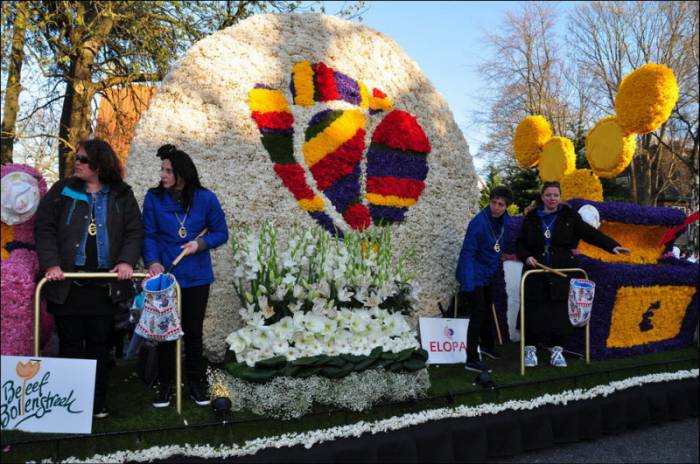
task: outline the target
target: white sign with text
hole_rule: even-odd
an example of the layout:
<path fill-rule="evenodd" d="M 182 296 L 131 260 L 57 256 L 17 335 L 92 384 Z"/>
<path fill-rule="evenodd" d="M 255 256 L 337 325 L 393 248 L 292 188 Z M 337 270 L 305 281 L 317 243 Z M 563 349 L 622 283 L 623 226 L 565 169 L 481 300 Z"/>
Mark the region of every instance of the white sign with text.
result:
<path fill-rule="evenodd" d="M 2 356 L 0 401 L 0 415 L 2 430 L 20 430 L 30 432 L 68 433 L 91 433 L 96 365 L 96 360 L 10 356 Z"/>
<path fill-rule="evenodd" d="M 421 343 L 422 348 L 429 353 L 428 364 L 441 364 L 466 363 L 466 344 L 468 323 L 468 319 L 430 318 L 419 318 L 419 324 Z"/>

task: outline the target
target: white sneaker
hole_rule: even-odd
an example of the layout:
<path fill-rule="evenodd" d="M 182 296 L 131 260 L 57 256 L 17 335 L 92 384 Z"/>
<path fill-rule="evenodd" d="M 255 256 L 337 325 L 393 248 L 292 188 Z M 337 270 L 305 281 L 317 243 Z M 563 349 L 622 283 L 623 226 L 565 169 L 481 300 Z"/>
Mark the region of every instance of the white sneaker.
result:
<path fill-rule="evenodd" d="M 550 364 L 555 367 L 567 367 L 567 363 L 563 354 L 563 348 L 560 346 L 554 346 L 551 351 Z"/>
<path fill-rule="evenodd" d="M 524 363 L 526 367 L 536 367 L 538 364 L 538 360 L 535 346 L 527 345 L 529 346 L 525 346 L 525 361 Z"/>

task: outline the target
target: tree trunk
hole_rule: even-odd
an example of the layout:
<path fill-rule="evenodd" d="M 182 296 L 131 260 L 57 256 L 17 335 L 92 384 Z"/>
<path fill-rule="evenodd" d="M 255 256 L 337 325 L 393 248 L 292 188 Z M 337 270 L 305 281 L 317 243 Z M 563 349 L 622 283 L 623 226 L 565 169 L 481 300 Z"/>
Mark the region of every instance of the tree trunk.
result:
<path fill-rule="evenodd" d="M 28 13 L 28 6 L 27 2 L 21 1 L 16 4 L 16 14 L 13 25 L 13 30 L 12 47 L 9 64 L 2 123 L 0 137 L 0 162 L 3 164 L 13 162 L 13 146 L 15 135 L 15 127 L 17 115 L 19 108 L 18 100 L 21 89 L 21 71 L 24 55 L 25 34 L 27 25 Z"/>
<path fill-rule="evenodd" d="M 107 3 L 96 18 L 97 12 L 94 7 L 89 5 L 85 13 L 85 24 L 90 24 L 90 30 L 86 29 L 72 38 L 72 42 L 77 44 L 82 42 L 82 46 L 78 47 L 75 55 L 71 57 L 69 72 L 65 77 L 67 83 L 59 127 L 59 176 L 63 178 L 71 175 L 73 170 L 74 153 L 80 140 L 89 137 L 91 132 L 92 106 L 92 100 L 96 92 L 96 86 L 92 81 L 92 66 L 96 55 L 103 45 L 114 24 Z"/>

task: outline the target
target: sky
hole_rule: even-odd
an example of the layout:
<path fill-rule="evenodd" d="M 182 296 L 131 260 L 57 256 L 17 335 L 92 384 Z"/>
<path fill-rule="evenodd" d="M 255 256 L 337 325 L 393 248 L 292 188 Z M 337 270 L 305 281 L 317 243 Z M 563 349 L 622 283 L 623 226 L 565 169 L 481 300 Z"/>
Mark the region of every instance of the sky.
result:
<path fill-rule="evenodd" d="M 474 156 L 485 139 L 485 133 L 474 121 L 474 111 L 486 109 L 482 97 L 486 83 L 478 71 L 480 62 L 490 57 L 490 51 L 484 40 L 487 31 L 497 31 L 503 20 L 504 12 L 518 10 L 521 2 L 504 1 L 474 2 L 438 1 L 371 1 L 367 12 L 362 15 L 362 24 L 382 32 L 391 38 L 417 63 L 431 82 L 447 101 L 458 125 L 461 129 L 469 146 L 470 154 Z M 564 14 L 573 2 L 560 2 L 557 10 Z M 485 161 L 474 160 L 478 170 L 484 169 Z M 563 17 L 558 33 L 565 34 Z"/>

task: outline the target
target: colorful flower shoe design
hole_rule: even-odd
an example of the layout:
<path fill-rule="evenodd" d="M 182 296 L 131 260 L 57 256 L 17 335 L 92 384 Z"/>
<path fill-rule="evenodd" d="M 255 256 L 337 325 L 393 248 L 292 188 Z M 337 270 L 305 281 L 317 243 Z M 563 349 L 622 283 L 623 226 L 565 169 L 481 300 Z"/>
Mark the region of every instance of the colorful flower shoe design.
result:
<path fill-rule="evenodd" d="M 318 109 L 310 118 L 301 145 L 295 147 L 294 115 L 282 91 L 260 84 L 249 92 L 249 105 L 261 135 L 261 140 L 274 164 L 274 170 L 302 208 L 331 233 L 342 235 L 342 220 L 350 229 L 363 230 L 372 225 L 402 222 L 408 209 L 417 202 L 425 187 L 424 181 L 428 171 L 427 156 L 431 150 L 429 141 L 415 117 L 404 111 L 392 110 L 393 102 L 379 89 L 368 90 L 365 85 L 321 63 L 313 64 L 306 61 L 294 64 L 290 85 L 293 104 L 299 107 Z M 384 114 L 371 137 L 368 151 L 366 145 L 366 129 L 369 118 Z M 365 176 L 362 175 L 362 162 L 366 151 Z M 364 199 L 361 182 L 365 178 Z"/>

